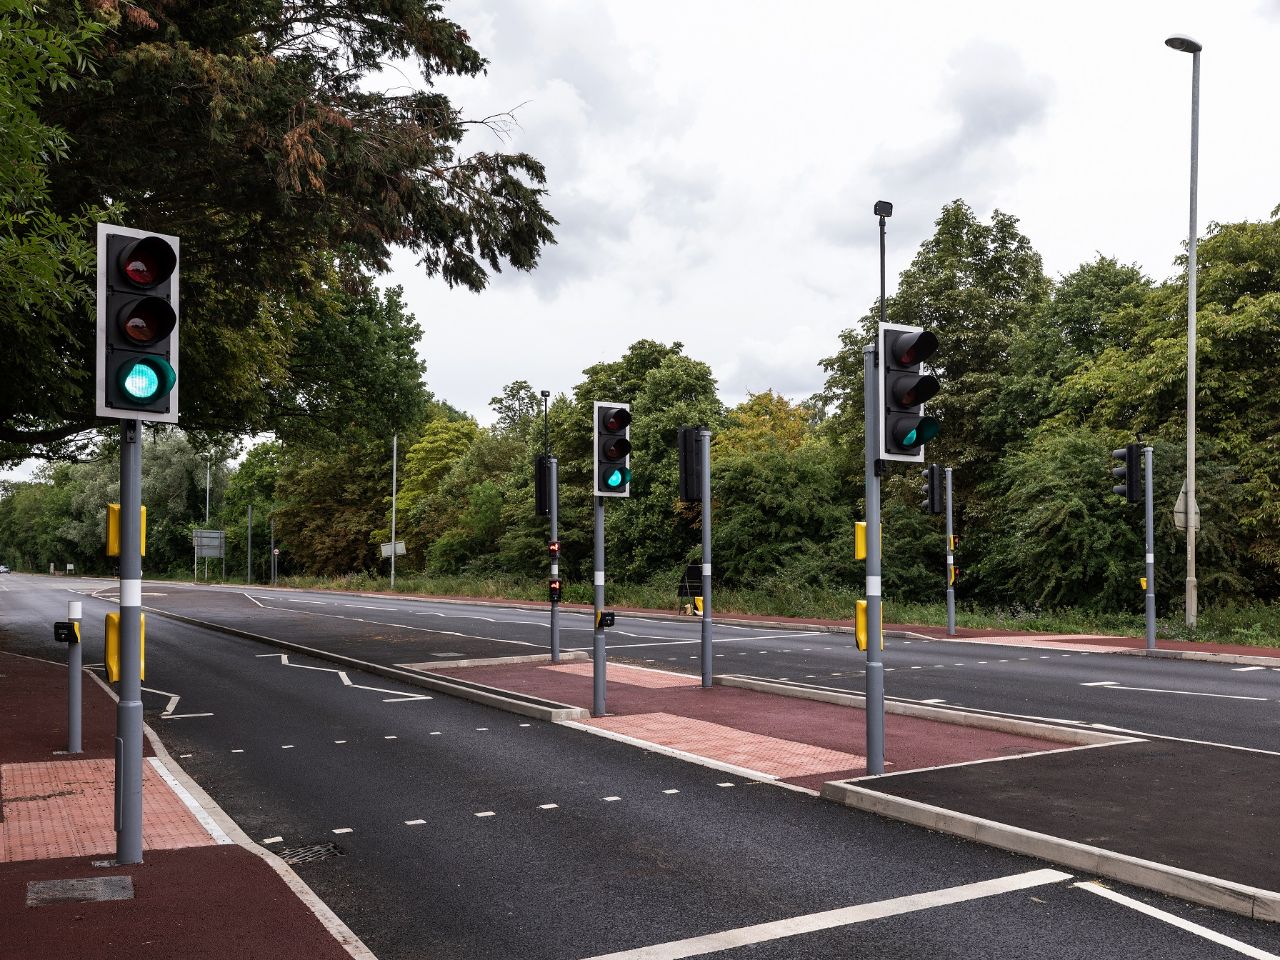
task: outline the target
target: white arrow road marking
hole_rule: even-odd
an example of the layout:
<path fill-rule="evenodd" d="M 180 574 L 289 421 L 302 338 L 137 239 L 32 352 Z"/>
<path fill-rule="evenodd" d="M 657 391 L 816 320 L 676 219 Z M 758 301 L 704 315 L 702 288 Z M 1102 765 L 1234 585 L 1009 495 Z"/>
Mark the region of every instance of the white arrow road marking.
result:
<path fill-rule="evenodd" d="M 1081 686 L 1098 687 L 1113 690 L 1122 690 L 1197 696 L 1216 698 L 1256 701 L 1266 702 L 1268 698 L 1236 695 L 1226 695 L 1203 692 L 1154 688 L 1144 688 L 1121 685 L 1114 681 L 1101 681 L 1095 682 L 1082 683 Z"/>
<path fill-rule="evenodd" d="M 429 700 L 433 699 L 430 695 L 405 694 L 401 692 L 354 683 L 349 677 L 346 672 L 338 669 L 290 663 L 288 654 L 257 654 L 257 658 L 274 658 L 278 657 L 282 665 L 298 668 L 337 674 L 345 686 L 376 692 L 391 694 L 391 697 L 384 698 L 382 702 L 401 702 L 417 700 Z"/>
<path fill-rule="evenodd" d="M 181 695 L 152 688 L 141 687 L 143 691 L 155 693 L 170 698 L 165 709 L 160 715 L 161 718 L 167 719 L 171 719 L 212 716 L 212 713 L 175 714 L 174 711 L 178 702 L 181 698 Z"/>

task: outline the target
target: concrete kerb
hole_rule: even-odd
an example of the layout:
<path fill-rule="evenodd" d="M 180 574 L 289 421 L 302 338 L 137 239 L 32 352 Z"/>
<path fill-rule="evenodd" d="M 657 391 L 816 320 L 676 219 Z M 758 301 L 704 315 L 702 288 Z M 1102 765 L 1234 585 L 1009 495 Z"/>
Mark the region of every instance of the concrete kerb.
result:
<path fill-rule="evenodd" d="M 885 713 L 922 718 L 962 726 L 1030 737 L 1075 745 L 1102 745 L 1131 742 L 1133 737 L 1093 730 L 1064 727 L 1011 718 L 972 713 L 954 709 L 886 700 Z M 717 684 L 861 709 L 865 709 L 865 697 L 861 695 L 808 687 L 795 686 L 779 682 L 729 675 L 715 677 Z"/>
<path fill-rule="evenodd" d="M 478 658 L 399 664 L 399 668 L 418 670 L 444 669 L 477 666 L 490 666 L 540 662 L 551 663 L 551 654 L 538 654 L 536 655 L 522 655 L 487 658 Z M 561 662 L 590 660 L 585 651 L 572 651 L 561 653 Z"/>
<path fill-rule="evenodd" d="M 1195 651 L 1169 650 L 1128 649 L 1114 652 L 1128 655 L 1160 659 L 1165 659 L 1227 663 L 1268 667 L 1280 669 L 1280 657 L 1272 656 L 1257 656 Z"/>
<path fill-rule="evenodd" d="M 143 607 L 146 611 L 170 619 L 233 636 L 254 641 L 338 664 L 524 716 L 546 721 L 577 720 L 589 717 L 589 711 L 583 708 L 532 698 L 516 699 L 521 695 L 469 682 L 459 682 L 420 671 L 380 665 L 339 654 L 150 607 Z"/>
<path fill-rule="evenodd" d="M 881 793 L 848 782 L 834 781 L 824 784 L 821 797 L 846 806 L 1050 862 L 1255 919 L 1280 923 L 1280 893 L 1229 881 L 942 808 L 901 797 Z"/>
<path fill-rule="evenodd" d="M 377 960 L 376 956 L 363 942 L 295 872 L 277 855 L 253 841 L 225 811 L 176 763 L 152 728 L 144 723 L 143 731 L 167 774 L 180 784 L 190 797 L 231 841 L 264 860 L 354 960 Z M 94 672 L 85 668 L 85 673 L 118 702 L 118 694 Z"/>

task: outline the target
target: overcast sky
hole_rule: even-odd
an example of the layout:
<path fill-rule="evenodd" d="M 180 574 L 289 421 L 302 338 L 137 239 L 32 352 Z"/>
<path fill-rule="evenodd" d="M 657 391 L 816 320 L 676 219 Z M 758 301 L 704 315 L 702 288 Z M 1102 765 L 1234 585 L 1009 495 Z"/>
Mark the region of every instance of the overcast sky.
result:
<path fill-rule="evenodd" d="M 533 274 L 504 273 L 479 295 L 424 278 L 409 254 L 399 256 L 386 282 L 401 284 L 421 325 L 428 382 L 437 395 L 489 422 L 488 400 L 511 380 L 526 379 L 536 388 L 567 392 L 593 362 L 616 358 L 638 337 L 684 342 L 688 354 L 711 365 L 727 404 L 768 388 L 800 400 L 822 387 L 819 360 L 837 350 L 839 334 L 874 303 L 878 289 L 877 199 L 895 203 L 887 240 L 890 292 L 946 202 L 961 197 L 985 220 L 994 207 L 1016 216 L 1055 278 L 1101 253 L 1135 264 L 1156 280 L 1170 276 L 1188 228 L 1191 57 L 1163 45 L 1169 34 L 1186 33 L 1202 42 L 1200 224 L 1264 218 L 1280 203 L 1280 129 L 1272 114 L 1280 71 L 1280 0 L 1034 3 L 1025 2 L 903 3 L 547 0 L 451 0 L 445 7 L 491 63 L 486 76 L 441 84 L 468 116 L 477 117 L 518 107 L 519 128 L 504 147 L 485 131 L 468 138 L 468 149 L 526 150 L 545 163 L 558 241 Z"/>

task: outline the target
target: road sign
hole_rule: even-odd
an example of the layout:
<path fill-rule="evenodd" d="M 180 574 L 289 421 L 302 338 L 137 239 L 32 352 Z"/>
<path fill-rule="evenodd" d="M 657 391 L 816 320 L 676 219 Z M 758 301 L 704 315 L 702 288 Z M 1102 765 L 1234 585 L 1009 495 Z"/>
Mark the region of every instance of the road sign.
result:
<path fill-rule="evenodd" d="M 277 557 L 280 553 L 280 549 L 278 548 L 273 548 L 272 553 Z M 403 550 L 399 552 L 403 553 Z"/>
<path fill-rule="evenodd" d="M 384 543 L 380 545 L 381 551 L 382 558 L 390 558 L 392 555 L 392 543 Z M 395 541 L 394 546 L 396 556 L 402 556 L 406 554 L 406 549 L 404 541 Z"/>
<path fill-rule="evenodd" d="M 209 558 L 220 559 L 225 557 L 225 532 L 220 530 L 202 530 L 198 529 L 193 531 L 193 543 L 196 558 Z"/>
<path fill-rule="evenodd" d="M 1176 528 L 1182 531 L 1186 531 L 1186 484 L 1185 479 L 1176 501 L 1174 509 L 1174 520 Z M 1200 527 L 1200 514 L 1197 502 L 1193 500 L 1191 507 L 1192 526 L 1194 530 L 1199 531 Z"/>

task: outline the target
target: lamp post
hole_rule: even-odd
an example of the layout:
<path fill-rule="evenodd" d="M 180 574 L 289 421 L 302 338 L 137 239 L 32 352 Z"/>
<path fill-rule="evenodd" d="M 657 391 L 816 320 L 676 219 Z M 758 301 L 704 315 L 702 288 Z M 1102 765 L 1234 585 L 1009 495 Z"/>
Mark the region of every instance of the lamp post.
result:
<path fill-rule="evenodd" d="M 1191 145 L 1190 174 L 1190 205 L 1187 273 L 1188 302 L 1186 491 L 1184 499 L 1186 542 L 1185 621 L 1187 626 L 1195 628 L 1197 620 L 1198 599 L 1195 560 L 1197 512 L 1195 508 L 1196 454 L 1196 409 L 1195 402 L 1196 380 L 1196 278 L 1197 208 L 1200 56 L 1202 44 L 1185 35 L 1173 35 L 1166 39 L 1165 44 L 1175 50 L 1192 54 Z"/>
<path fill-rule="evenodd" d="M 206 460 L 206 500 L 205 523 L 205 529 L 209 529 L 210 507 L 211 466 L 212 452 L 205 452 L 203 455 Z M 204 573 L 206 582 L 208 579 L 208 558 L 206 555 Z"/>

